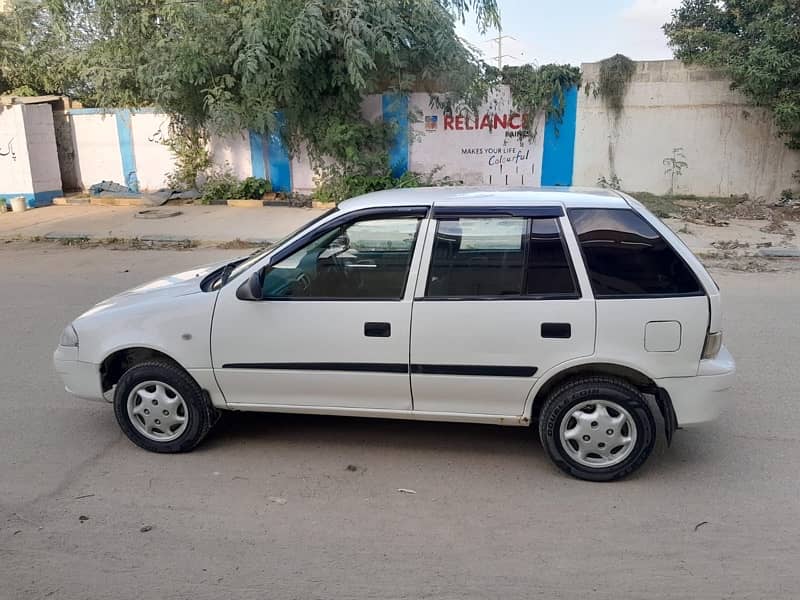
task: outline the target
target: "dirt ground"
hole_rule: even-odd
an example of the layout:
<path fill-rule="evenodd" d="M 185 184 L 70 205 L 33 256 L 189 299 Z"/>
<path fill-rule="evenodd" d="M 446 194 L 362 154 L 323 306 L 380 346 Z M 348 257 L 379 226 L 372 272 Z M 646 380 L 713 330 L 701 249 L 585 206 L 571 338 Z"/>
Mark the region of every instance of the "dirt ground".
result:
<path fill-rule="evenodd" d="M 667 223 L 701 259 L 707 266 L 742 271 L 765 272 L 779 270 L 793 270 L 798 267 L 797 261 L 776 261 L 764 258 L 764 252 L 774 252 L 780 250 L 797 251 L 800 231 L 800 201 L 770 203 L 745 197 L 717 198 L 699 198 L 692 196 L 669 197 L 640 193 L 633 195 Z"/>

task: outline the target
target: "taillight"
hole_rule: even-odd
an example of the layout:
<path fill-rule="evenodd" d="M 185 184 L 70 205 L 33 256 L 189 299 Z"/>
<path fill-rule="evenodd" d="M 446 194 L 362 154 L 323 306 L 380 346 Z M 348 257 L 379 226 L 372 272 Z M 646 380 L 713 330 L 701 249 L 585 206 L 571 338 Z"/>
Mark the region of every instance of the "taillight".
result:
<path fill-rule="evenodd" d="M 708 333 L 706 337 L 701 359 L 710 359 L 716 357 L 720 350 L 722 345 L 722 332 Z"/>

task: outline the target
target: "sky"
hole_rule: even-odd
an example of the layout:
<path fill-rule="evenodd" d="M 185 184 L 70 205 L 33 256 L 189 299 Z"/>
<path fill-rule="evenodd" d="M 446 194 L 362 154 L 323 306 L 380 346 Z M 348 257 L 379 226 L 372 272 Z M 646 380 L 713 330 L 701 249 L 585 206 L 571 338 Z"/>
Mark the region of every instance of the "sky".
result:
<path fill-rule="evenodd" d="M 501 12 L 503 34 L 517 39 L 503 39 L 503 53 L 514 57 L 502 59 L 504 64 L 520 64 L 531 62 L 539 64 L 596 62 L 620 52 L 635 60 L 670 59 L 672 55 L 660 26 L 669 20 L 671 11 L 680 5 L 681 0 L 558 0 L 545 2 L 538 0 L 498 0 Z M 477 27 L 468 15 L 466 25 L 459 25 L 458 33 L 479 50 L 487 61 L 497 55 L 497 44 L 488 40 L 498 35 L 496 30 L 481 35 Z"/>

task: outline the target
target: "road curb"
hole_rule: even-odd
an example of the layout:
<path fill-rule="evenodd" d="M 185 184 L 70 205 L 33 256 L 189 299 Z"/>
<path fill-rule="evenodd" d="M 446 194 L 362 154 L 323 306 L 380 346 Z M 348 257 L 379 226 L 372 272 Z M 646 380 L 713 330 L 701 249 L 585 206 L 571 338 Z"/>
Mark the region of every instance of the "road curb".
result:
<path fill-rule="evenodd" d="M 70 241 L 91 240 L 91 235 L 84 233 L 61 232 L 50 232 L 41 236 L 43 239 L 53 241 Z"/>
<path fill-rule="evenodd" d="M 231 249 L 242 248 L 242 249 L 255 248 L 274 245 L 275 240 L 260 238 L 208 239 L 194 238 L 181 235 L 169 234 L 146 234 L 130 237 L 119 237 L 112 234 L 106 235 L 100 235 L 83 232 L 62 232 L 54 231 L 39 235 L 0 235 L 0 242 L 60 242 L 66 244 L 87 244 L 110 245 L 116 244 L 134 247 L 173 247 L 177 246 L 190 247 L 222 247 L 227 246 Z"/>
<path fill-rule="evenodd" d="M 800 249 L 796 248 L 762 248 L 758 250 L 758 256 L 765 258 L 800 258 Z"/>
<path fill-rule="evenodd" d="M 144 234 L 136 236 L 121 237 L 111 234 L 101 235 L 84 232 L 53 231 L 40 235 L 0 235 L 0 242 L 29 241 L 33 242 L 48 241 L 67 243 L 114 244 L 133 246 L 142 245 L 148 247 L 168 246 L 173 247 L 177 245 L 195 247 L 214 247 L 227 246 L 231 249 L 239 248 L 246 249 L 273 245 L 276 240 L 250 237 L 246 238 L 210 239 L 190 237 L 176 234 Z M 761 248 L 757 251 L 726 256 L 726 251 L 714 247 L 692 248 L 693 253 L 701 259 L 732 258 L 793 259 L 800 259 L 800 249 L 795 247 L 783 248 Z"/>

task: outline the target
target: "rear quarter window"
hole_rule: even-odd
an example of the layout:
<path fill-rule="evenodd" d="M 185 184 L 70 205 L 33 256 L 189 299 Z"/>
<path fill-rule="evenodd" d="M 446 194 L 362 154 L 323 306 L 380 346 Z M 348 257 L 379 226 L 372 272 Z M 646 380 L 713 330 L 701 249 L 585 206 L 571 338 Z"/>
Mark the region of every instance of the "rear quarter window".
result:
<path fill-rule="evenodd" d="M 595 296 L 601 298 L 636 296 L 669 296 L 702 295 L 704 291 L 693 272 L 675 251 L 641 215 L 629 209 L 572 209 L 567 211 L 579 241 Z"/>

